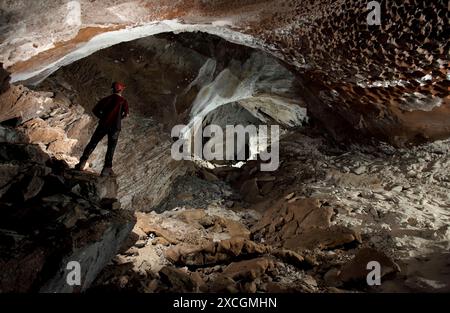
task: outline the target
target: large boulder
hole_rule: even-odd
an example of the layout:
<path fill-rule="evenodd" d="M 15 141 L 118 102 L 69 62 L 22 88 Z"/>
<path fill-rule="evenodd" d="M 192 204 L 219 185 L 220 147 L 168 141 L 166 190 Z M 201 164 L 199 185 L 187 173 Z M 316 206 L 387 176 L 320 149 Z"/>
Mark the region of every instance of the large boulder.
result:
<path fill-rule="evenodd" d="M 37 145 L 2 143 L 0 147 L 0 175 L 2 182 L 0 193 L 0 266 L 2 270 L 0 274 L 0 292 L 81 292 L 87 289 L 99 273 L 116 254 L 134 226 L 135 220 L 131 212 L 120 210 L 115 206 L 104 206 L 104 200 L 110 200 L 116 196 L 117 186 L 114 178 L 103 178 L 93 174 L 71 171 L 63 162 L 48 158 Z M 70 262 L 78 262 L 80 269 L 79 274 L 80 284 L 70 285 L 67 279 L 71 269 Z"/>
<path fill-rule="evenodd" d="M 362 238 L 358 232 L 345 226 L 339 225 L 332 225 L 331 218 L 333 214 L 333 210 L 331 206 L 322 205 L 318 199 L 299 199 L 295 198 L 290 200 L 282 199 L 274 203 L 265 213 L 260 221 L 252 228 L 252 232 L 256 238 L 265 238 L 269 244 L 299 252 L 308 249 L 330 249 L 359 244 Z"/>

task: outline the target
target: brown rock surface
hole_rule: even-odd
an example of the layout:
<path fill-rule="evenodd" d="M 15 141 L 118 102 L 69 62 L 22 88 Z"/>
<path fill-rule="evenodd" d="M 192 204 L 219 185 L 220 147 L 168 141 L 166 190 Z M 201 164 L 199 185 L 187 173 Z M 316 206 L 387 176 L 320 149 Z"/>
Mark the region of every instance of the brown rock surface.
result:
<path fill-rule="evenodd" d="M 262 218 L 252 229 L 252 233 L 264 238 L 267 238 L 269 243 L 295 251 L 300 251 L 306 249 L 327 249 L 339 247 L 348 244 L 361 242 L 360 234 L 344 226 L 337 226 L 331 225 L 330 221 L 333 211 L 331 207 L 322 205 L 317 199 L 302 199 L 289 203 L 284 198 L 272 205 L 270 209 L 266 211 Z"/>
<path fill-rule="evenodd" d="M 170 261 L 176 264 L 184 264 L 190 266 L 195 266 L 210 265 L 229 261 L 236 257 L 249 257 L 264 254 L 270 251 L 269 247 L 255 243 L 247 239 L 239 237 L 227 240 L 223 240 L 219 242 L 206 242 L 205 244 L 197 246 L 189 245 L 180 245 L 166 250 L 165 255 Z"/>
<path fill-rule="evenodd" d="M 240 279 L 252 281 L 266 273 L 270 269 L 274 268 L 274 262 L 272 259 L 265 257 L 231 263 L 224 269 L 223 274 L 235 280 L 240 280 Z"/>
<path fill-rule="evenodd" d="M 165 266 L 159 271 L 159 275 L 162 282 L 169 284 L 169 288 L 171 288 L 171 291 L 178 292 L 198 292 L 200 287 L 204 287 L 204 282 L 198 274 L 194 272 L 184 271 L 173 267 Z"/>
<path fill-rule="evenodd" d="M 381 279 L 388 275 L 393 274 L 400 272 L 400 267 L 393 261 L 387 256 L 383 253 L 374 249 L 370 248 L 361 248 L 357 253 L 353 259 L 348 263 L 343 266 L 338 275 L 338 279 L 345 283 L 366 283 L 366 279 L 368 274 L 372 269 L 367 269 L 369 262 L 375 261 L 380 264 L 380 269 Z"/>

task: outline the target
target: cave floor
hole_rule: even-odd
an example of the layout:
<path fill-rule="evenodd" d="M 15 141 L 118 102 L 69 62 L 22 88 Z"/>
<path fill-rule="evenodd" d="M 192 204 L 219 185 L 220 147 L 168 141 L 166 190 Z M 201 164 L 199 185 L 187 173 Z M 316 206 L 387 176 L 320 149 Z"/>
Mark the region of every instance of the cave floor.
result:
<path fill-rule="evenodd" d="M 258 172 L 253 164 L 248 164 L 239 170 L 215 170 L 205 176 L 204 170 L 199 170 L 204 182 L 195 188 L 190 184 L 179 184 L 187 188 L 173 188 L 168 198 L 175 199 L 161 212 L 136 213 L 137 223 L 127 245 L 98 278 L 91 291 L 110 290 L 148 292 L 371 292 L 448 292 L 450 287 L 450 242 L 449 153 L 450 141 L 440 141 L 411 149 L 399 150 L 383 145 L 369 147 L 354 145 L 343 150 L 329 145 L 323 139 L 292 133 L 282 141 L 281 165 L 278 171 L 271 173 Z M 371 260 L 381 263 L 381 286 L 368 286 L 366 266 Z M 240 194 L 240 198 L 223 185 L 225 180 Z"/>

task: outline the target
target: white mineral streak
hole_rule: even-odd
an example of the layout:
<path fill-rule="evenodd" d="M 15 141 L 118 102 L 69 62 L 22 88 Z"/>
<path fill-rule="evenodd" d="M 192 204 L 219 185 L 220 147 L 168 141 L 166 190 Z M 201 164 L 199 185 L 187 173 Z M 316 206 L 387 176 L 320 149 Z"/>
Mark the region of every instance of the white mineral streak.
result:
<path fill-rule="evenodd" d="M 255 48 L 259 46 L 253 37 L 229 29 L 222 26 L 217 26 L 209 24 L 202 24 L 194 25 L 184 24 L 176 20 L 165 20 L 144 25 L 103 33 L 96 36 L 75 50 L 56 61 L 34 71 L 13 73 L 11 80 L 13 83 L 22 81 L 26 81 L 30 84 L 37 84 L 60 68 L 90 55 L 97 51 L 120 43 L 129 41 L 166 32 L 173 32 L 175 33 L 200 31 L 219 36 L 231 42 Z"/>

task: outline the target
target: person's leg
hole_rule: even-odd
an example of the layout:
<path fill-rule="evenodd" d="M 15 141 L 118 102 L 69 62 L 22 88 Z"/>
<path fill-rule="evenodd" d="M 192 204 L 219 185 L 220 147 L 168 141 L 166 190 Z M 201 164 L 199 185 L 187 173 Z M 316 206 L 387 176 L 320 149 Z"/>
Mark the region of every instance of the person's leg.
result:
<path fill-rule="evenodd" d="M 100 127 L 97 127 L 89 142 L 85 148 L 83 153 L 81 157 L 80 156 L 80 161 L 75 168 L 82 171 L 89 157 L 95 149 L 98 144 L 103 138 L 106 134 L 106 130 Z"/>
<path fill-rule="evenodd" d="M 106 173 L 105 169 L 110 172 L 111 172 L 114 154 L 118 141 L 119 136 L 120 134 L 120 130 L 112 130 L 108 132 L 108 146 L 107 151 L 105 156 L 104 171 L 102 171 L 102 174 L 108 174 L 110 173 Z"/>

